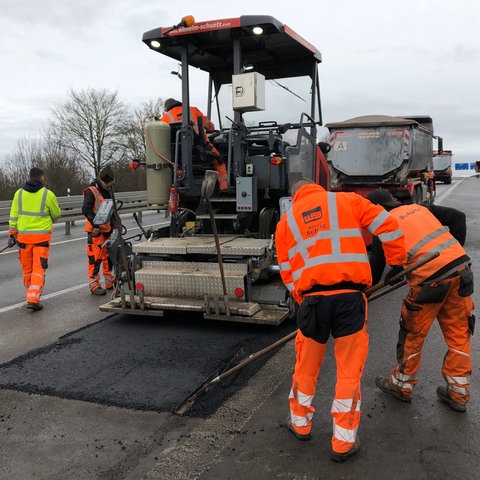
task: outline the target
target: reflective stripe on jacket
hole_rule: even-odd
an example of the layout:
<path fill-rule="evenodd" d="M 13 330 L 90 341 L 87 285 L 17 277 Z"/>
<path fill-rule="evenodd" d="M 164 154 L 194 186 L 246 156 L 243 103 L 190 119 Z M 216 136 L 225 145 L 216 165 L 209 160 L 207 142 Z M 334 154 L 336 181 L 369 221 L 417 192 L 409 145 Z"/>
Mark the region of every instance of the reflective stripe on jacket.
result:
<path fill-rule="evenodd" d="M 202 117 L 204 129 L 208 133 L 214 131 L 214 125 L 197 107 L 191 106 L 190 109 L 190 120 L 193 122 L 194 126 L 195 133 L 199 133 L 198 121 L 198 117 Z M 182 106 L 176 106 L 171 109 L 167 112 L 165 112 L 161 118 L 161 121 L 168 123 L 177 122 L 182 120 Z"/>
<path fill-rule="evenodd" d="M 294 197 L 292 207 L 282 217 L 277 226 L 275 237 L 278 261 L 283 282 L 292 293 L 297 302 L 302 301 L 304 293 L 317 286 L 333 286 L 347 282 L 363 285 L 366 289 L 372 282 L 371 272 L 365 244 L 362 234 L 362 228 L 366 228 L 381 239 L 388 265 L 400 265 L 406 262 L 403 233 L 398 226 L 398 222 L 381 207 L 373 204 L 358 194 L 342 192 L 338 193 L 328 192 L 317 184 L 308 184 L 301 187 Z"/>
<path fill-rule="evenodd" d="M 27 191 L 22 188 L 16 191 L 11 205 L 9 223 L 9 234 L 17 234 L 17 241 L 24 243 L 41 243 L 50 239 L 52 230 L 52 224 L 61 216 L 61 211 L 56 197 L 54 193 L 43 186 L 37 192 L 31 192 Z"/>
<path fill-rule="evenodd" d="M 91 185 L 82 191 L 83 195 L 88 188 L 92 193 L 94 197 L 94 201 L 93 212 L 96 213 L 104 199 L 104 198 L 99 189 L 95 186 Z M 103 225 L 99 225 L 98 228 L 100 232 L 104 233 L 108 232 L 112 230 L 111 223 Z M 93 232 L 94 228 L 91 222 L 87 218 L 85 224 L 84 231 L 89 232 Z"/>
<path fill-rule="evenodd" d="M 195 106 L 190 107 L 191 120 L 193 123 L 193 128 L 195 133 L 199 135 L 198 117 L 202 117 L 203 119 L 205 134 L 205 139 L 208 145 L 211 147 L 212 151 L 211 153 L 216 157 L 220 156 L 219 152 L 211 142 L 207 134 L 208 133 L 213 132 L 215 128 L 213 123 Z M 161 121 L 168 123 L 177 122 L 182 120 L 182 106 L 177 106 L 164 113 L 162 117 L 161 116 Z"/>
<path fill-rule="evenodd" d="M 409 205 L 402 205 L 391 210 L 390 214 L 398 220 L 401 227 L 405 234 L 405 241 L 407 252 L 407 266 L 414 263 L 425 254 L 429 252 L 440 252 L 439 256 L 411 273 L 407 279 L 409 285 L 417 285 L 430 277 L 452 262 L 455 266 L 455 260 L 461 257 L 466 256 L 466 252 L 460 244 L 450 233 L 448 227 L 442 225 L 438 219 L 426 208 L 420 205 L 414 204 Z M 461 265 L 456 265 L 457 270 Z"/>

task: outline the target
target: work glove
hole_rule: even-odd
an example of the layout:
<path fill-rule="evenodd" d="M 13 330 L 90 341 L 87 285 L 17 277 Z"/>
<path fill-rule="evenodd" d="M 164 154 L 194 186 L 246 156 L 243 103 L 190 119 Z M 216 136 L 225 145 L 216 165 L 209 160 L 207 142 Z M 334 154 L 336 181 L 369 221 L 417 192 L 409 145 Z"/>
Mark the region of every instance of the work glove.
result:
<path fill-rule="evenodd" d="M 7 244 L 9 248 L 13 247 L 17 242 L 15 235 L 10 235 Z"/>
<path fill-rule="evenodd" d="M 395 266 L 392 266 L 388 272 L 386 273 L 384 282 L 385 284 L 394 285 L 403 281 L 404 277 L 403 275 L 399 276 L 398 278 L 393 281 L 392 280 L 393 276 L 394 277 L 403 271 L 403 266 L 399 265 Z"/>
<path fill-rule="evenodd" d="M 92 233 L 92 237 L 98 237 L 100 235 L 100 231 L 99 229 L 95 227 Z"/>

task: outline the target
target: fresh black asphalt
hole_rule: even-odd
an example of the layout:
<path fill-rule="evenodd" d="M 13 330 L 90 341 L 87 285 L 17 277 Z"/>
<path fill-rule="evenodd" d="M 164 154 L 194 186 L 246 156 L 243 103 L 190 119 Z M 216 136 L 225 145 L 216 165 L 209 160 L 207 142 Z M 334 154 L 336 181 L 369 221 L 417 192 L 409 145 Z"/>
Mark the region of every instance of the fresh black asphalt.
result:
<path fill-rule="evenodd" d="M 119 315 L 112 315 L 104 320 L 61 337 L 54 343 L 26 354 L 0 366 L 0 388 L 86 401 L 138 410 L 164 412 L 175 412 L 178 405 L 199 387 L 214 376 L 232 367 L 250 355 L 267 346 L 294 330 L 295 325 L 290 322 L 278 327 L 237 324 L 209 321 L 184 315 L 165 319 Z M 226 399 L 240 388 L 265 362 L 273 354 L 267 354 L 201 395 L 185 414 L 193 416 L 207 417 Z"/>

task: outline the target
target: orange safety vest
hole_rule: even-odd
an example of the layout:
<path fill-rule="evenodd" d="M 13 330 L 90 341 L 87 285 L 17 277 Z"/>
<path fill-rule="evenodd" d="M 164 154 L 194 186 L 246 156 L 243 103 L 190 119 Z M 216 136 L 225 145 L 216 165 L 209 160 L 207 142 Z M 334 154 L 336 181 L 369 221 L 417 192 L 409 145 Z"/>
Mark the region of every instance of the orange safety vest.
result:
<path fill-rule="evenodd" d="M 366 288 L 371 286 L 372 279 L 368 256 L 361 228 L 367 228 L 374 235 L 378 236 L 382 242 L 388 265 L 403 265 L 406 260 L 406 251 L 404 245 L 404 236 L 396 220 L 387 213 L 381 206 L 375 205 L 356 193 L 341 192 L 337 193 L 328 192 L 318 184 L 308 184 L 300 187 L 293 200 L 292 207 L 283 215 L 277 226 L 275 237 L 277 254 L 282 280 L 297 302 L 302 302 L 305 293 L 315 287 L 339 285 L 338 289 L 343 289 L 341 285 L 347 282 L 362 285 Z"/>
<path fill-rule="evenodd" d="M 193 127 L 196 134 L 199 135 L 198 117 L 202 117 L 204 122 L 205 136 L 206 142 L 211 146 L 213 156 L 219 157 L 220 155 L 217 149 L 213 145 L 208 137 L 207 132 L 213 132 L 215 128 L 213 123 L 195 106 L 190 107 L 191 119 L 193 123 Z M 168 123 L 177 122 L 182 120 L 182 106 L 177 106 L 172 108 L 167 112 L 165 112 L 161 118 L 161 121 Z"/>
<path fill-rule="evenodd" d="M 191 106 L 190 111 L 191 119 L 194 125 L 195 133 L 199 134 L 198 117 L 202 117 L 205 131 L 209 133 L 214 130 L 214 125 L 197 107 Z M 161 118 L 161 121 L 168 123 L 177 122 L 182 120 L 182 106 L 180 105 L 170 109 L 167 113 L 166 111 Z"/>
<path fill-rule="evenodd" d="M 454 261 L 468 254 L 460 244 L 450 233 L 448 227 L 444 226 L 427 208 L 417 204 L 398 206 L 389 213 L 398 220 L 402 229 L 405 233 L 405 244 L 407 251 L 407 266 L 414 263 L 426 253 L 439 251 L 440 255 L 431 261 L 418 268 L 408 275 L 407 280 L 410 286 L 418 285 L 433 275 L 452 261 L 455 265 L 452 272 L 443 272 L 447 275 L 453 272 L 470 262 L 468 260 L 458 265 Z"/>
<path fill-rule="evenodd" d="M 93 212 L 96 213 L 104 199 L 103 195 L 101 193 L 97 187 L 93 186 L 89 186 L 82 191 L 83 195 L 88 188 L 93 193 L 95 201 L 94 203 Z M 110 223 L 102 225 L 97 226 L 101 233 L 111 232 L 112 228 Z M 89 232 L 93 232 L 94 228 L 91 222 L 87 219 L 84 227 L 84 231 Z"/>

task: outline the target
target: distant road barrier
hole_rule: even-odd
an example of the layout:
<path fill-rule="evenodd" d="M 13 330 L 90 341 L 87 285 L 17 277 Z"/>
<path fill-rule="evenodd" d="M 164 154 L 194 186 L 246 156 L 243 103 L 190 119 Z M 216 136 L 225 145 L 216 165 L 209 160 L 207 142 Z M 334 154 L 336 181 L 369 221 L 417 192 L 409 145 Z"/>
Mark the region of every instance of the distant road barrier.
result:
<path fill-rule="evenodd" d="M 62 211 L 62 215 L 56 223 L 65 223 L 65 234 L 70 235 L 70 228 L 73 222 L 78 221 L 85 220 L 85 216 L 82 213 L 83 195 L 74 195 L 72 196 L 57 197 L 59 205 Z M 147 210 L 147 191 L 133 191 L 131 192 L 115 192 L 115 197 L 119 205 L 123 201 L 119 214 L 132 213 L 137 213 L 141 222 L 141 212 Z M 0 201 L 0 231 L 6 231 L 9 227 L 9 220 L 11 200 L 7 201 Z"/>

